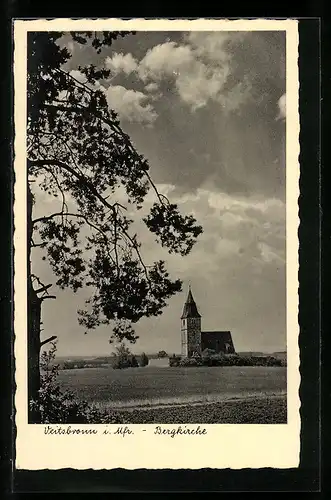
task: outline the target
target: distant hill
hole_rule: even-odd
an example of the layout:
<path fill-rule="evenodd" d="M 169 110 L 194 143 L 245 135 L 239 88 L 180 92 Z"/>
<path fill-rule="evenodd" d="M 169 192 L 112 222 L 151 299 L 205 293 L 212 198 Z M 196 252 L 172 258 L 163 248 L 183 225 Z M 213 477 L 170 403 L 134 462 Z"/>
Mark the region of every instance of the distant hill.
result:
<path fill-rule="evenodd" d="M 62 361 L 79 360 L 89 360 L 96 359 L 99 357 L 95 356 L 86 356 L 82 355 L 78 356 L 72 355 L 63 355 L 59 356 L 56 356 L 56 360 L 58 361 Z"/>
<path fill-rule="evenodd" d="M 66 361 L 67 362 L 81 362 L 85 361 L 89 363 L 102 364 L 112 364 L 116 357 L 113 353 L 108 356 L 57 356 L 55 361 L 61 364 Z M 278 351 L 270 353 L 266 353 L 261 351 L 241 351 L 236 354 L 243 356 L 271 356 L 282 359 L 286 359 L 287 355 L 286 351 Z M 146 353 L 149 359 L 158 359 L 158 353 Z M 138 358 L 142 353 L 132 353 Z M 172 357 L 173 352 L 169 352 L 168 355 Z"/>
<path fill-rule="evenodd" d="M 282 359 L 286 359 L 287 355 L 286 351 L 281 351 L 269 353 L 254 351 L 244 351 L 242 352 L 238 352 L 237 354 L 241 356 L 272 356 L 276 358 Z"/>
<path fill-rule="evenodd" d="M 285 351 L 280 351 L 272 353 L 273 356 L 279 359 L 287 359 L 287 352 Z"/>

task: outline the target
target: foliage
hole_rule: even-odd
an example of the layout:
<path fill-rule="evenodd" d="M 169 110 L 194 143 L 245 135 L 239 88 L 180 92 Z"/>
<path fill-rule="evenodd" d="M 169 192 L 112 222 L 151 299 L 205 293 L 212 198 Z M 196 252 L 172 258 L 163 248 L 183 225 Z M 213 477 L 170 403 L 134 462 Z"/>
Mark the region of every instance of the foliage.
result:
<path fill-rule="evenodd" d="M 113 364 L 113 368 L 116 369 L 121 369 L 133 367 L 139 367 L 139 364 L 136 358 L 125 345 L 123 342 L 117 346 L 116 349 L 116 356 Z"/>
<path fill-rule="evenodd" d="M 70 361 L 66 360 L 61 363 L 58 364 L 58 368 L 61 369 L 67 370 L 70 369 L 82 369 L 87 367 L 87 361 L 83 360 L 78 360 Z"/>
<path fill-rule="evenodd" d="M 174 356 L 169 359 L 169 366 L 174 367 L 183 366 L 187 367 L 202 366 L 268 366 L 272 367 L 273 366 L 277 367 L 284 366 L 283 361 L 272 356 L 241 356 L 234 354 L 223 354 L 221 353 L 211 354 L 205 351 L 213 351 L 208 349 L 203 352 L 201 358 L 189 358 Z"/>
<path fill-rule="evenodd" d="M 45 351 L 41 354 L 40 363 L 42 375 L 41 376 L 41 388 L 39 392 L 39 401 L 34 400 L 30 401 L 30 409 L 39 411 L 40 417 L 40 423 L 72 423 L 80 423 L 84 424 L 89 423 L 121 423 L 122 421 L 119 417 L 116 412 L 106 411 L 102 411 L 84 401 L 77 400 L 73 392 L 69 391 L 63 391 L 57 382 L 58 370 L 58 366 L 55 362 L 56 344 L 54 341 L 49 351 Z"/>
<path fill-rule="evenodd" d="M 216 351 L 212 349 L 207 348 L 203 351 L 202 352 L 202 357 L 208 357 L 216 354 Z"/>
<path fill-rule="evenodd" d="M 180 366 L 181 357 L 174 354 L 173 355 L 169 357 L 169 366 L 172 367 L 176 367 Z"/>
<path fill-rule="evenodd" d="M 139 367 L 139 364 L 137 359 L 135 355 L 132 355 L 131 358 L 131 367 Z"/>
<path fill-rule="evenodd" d="M 28 176 L 30 189 L 37 185 L 48 195 L 59 200 L 59 209 L 53 213 L 31 220 L 32 228 L 29 249 L 39 247 L 48 260 L 60 288 L 70 288 L 75 292 L 84 286 L 92 289 L 85 308 L 78 311 L 79 322 L 88 330 L 111 322 L 114 326 L 111 339 L 137 341 L 133 326 L 140 318 L 160 315 L 169 298 L 181 290 L 182 283 L 179 279 L 171 280 L 163 261 L 144 263 L 139 238 L 131 229 L 133 221 L 128 215 L 128 206 L 138 214 L 150 189 L 155 193 L 155 201 L 149 213 L 140 219 L 155 236 L 157 242 L 171 252 L 187 256 L 202 230 L 191 215 L 181 215 L 178 207 L 158 191 L 149 173 L 149 162 L 136 151 L 128 135 L 122 130 L 116 113 L 108 107 L 106 97 L 99 83 L 109 77 L 110 71 L 90 64 L 79 68 L 84 81 L 79 80 L 64 68 L 71 56 L 67 48 L 59 46 L 64 33 L 58 32 L 28 33 L 28 112 L 27 135 Z M 126 32 L 112 33 L 72 32 L 71 36 L 74 43 L 89 44 L 99 53 L 103 47 L 109 47 L 118 36 L 125 36 Z M 126 202 L 119 198 L 120 187 L 125 192 Z M 32 193 L 33 204 L 36 195 Z"/>
<path fill-rule="evenodd" d="M 90 368 L 97 368 L 109 365 L 111 364 L 112 360 L 110 357 L 99 357 L 101 358 L 87 359 L 82 359 L 64 360 L 58 362 L 59 370 L 81 369 Z"/>
<path fill-rule="evenodd" d="M 167 355 L 166 351 L 162 350 L 160 351 L 159 351 L 157 356 L 159 357 L 157 358 L 163 358 L 168 357 L 168 353 Z"/>
<path fill-rule="evenodd" d="M 149 363 L 149 359 L 147 355 L 143 352 L 140 357 L 140 363 L 139 363 L 141 367 L 147 366 Z"/>
<path fill-rule="evenodd" d="M 191 357 L 193 358 L 182 358 L 179 363 L 179 366 L 187 367 L 202 366 L 202 360 L 196 357 Z"/>

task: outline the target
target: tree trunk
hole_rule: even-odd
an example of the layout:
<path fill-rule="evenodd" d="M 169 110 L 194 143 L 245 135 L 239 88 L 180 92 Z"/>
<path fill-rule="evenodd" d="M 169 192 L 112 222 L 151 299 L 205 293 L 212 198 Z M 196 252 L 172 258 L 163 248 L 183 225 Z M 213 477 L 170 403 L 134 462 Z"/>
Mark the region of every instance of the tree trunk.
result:
<path fill-rule="evenodd" d="M 41 314 L 41 302 L 33 288 L 31 276 L 31 248 L 33 227 L 32 226 L 32 212 L 33 200 L 30 188 L 28 183 L 27 204 L 27 259 L 28 257 L 27 267 L 28 271 L 27 276 L 28 280 L 27 287 L 27 296 L 28 302 L 27 306 L 28 320 L 28 332 L 27 337 L 28 349 L 28 397 L 29 403 L 32 399 L 38 403 L 39 398 L 40 380 L 40 336 Z M 29 423 L 36 423 L 40 422 L 40 414 L 38 410 L 31 410 L 29 404 Z"/>
<path fill-rule="evenodd" d="M 41 311 L 41 302 L 34 291 L 30 289 L 28 293 L 28 393 L 29 401 L 32 400 L 38 402 L 39 398 L 40 380 L 40 333 Z M 39 415 L 39 412 L 35 411 L 29 413 L 29 423 L 37 423 Z"/>

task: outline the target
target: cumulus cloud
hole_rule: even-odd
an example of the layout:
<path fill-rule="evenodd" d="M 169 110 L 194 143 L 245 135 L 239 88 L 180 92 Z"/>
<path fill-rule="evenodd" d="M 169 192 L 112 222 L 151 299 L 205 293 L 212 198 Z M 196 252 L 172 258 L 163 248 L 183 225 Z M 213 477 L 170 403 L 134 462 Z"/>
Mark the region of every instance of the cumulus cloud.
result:
<path fill-rule="evenodd" d="M 157 83 L 153 82 L 150 83 L 145 86 L 145 90 L 148 92 L 154 92 L 158 91 L 159 88 Z"/>
<path fill-rule="evenodd" d="M 90 84 L 87 84 L 85 75 L 76 70 L 71 70 L 70 75 L 80 82 L 85 84 L 95 90 L 97 89 L 102 91 L 106 96 L 109 107 L 117 112 L 120 118 L 132 122 L 148 124 L 150 127 L 157 117 L 157 113 L 151 104 L 147 102 L 149 97 L 142 92 L 129 89 L 119 85 L 113 86 L 106 88 L 97 81 L 94 85 Z M 60 97 L 65 97 L 65 93 L 61 93 Z"/>
<path fill-rule="evenodd" d="M 230 60 L 230 56 L 226 49 L 226 43 L 230 38 L 234 36 L 234 33 L 226 32 L 192 32 L 187 33 L 186 38 L 187 42 L 191 45 L 194 51 L 196 56 L 204 58 L 210 61 L 223 62 L 227 62 Z"/>
<path fill-rule="evenodd" d="M 70 75 L 80 82 L 85 84 L 94 90 L 98 89 L 105 93 L 109 107 L 117 112 L 120 118 L 131 122 L 151 124 L 156 120 L 157 114 L 153 107 L 148 101 L 148 96 L 141 92 L 129 89 L 119 85 L 113 86 L 106 88 L 97 81 L 94 85 L 87 84 L 85 75 L 77 70 L 71 70 Z"/>
<path fill-rule="evenodd" d="M 189 46 L 185 45 L 184 46 L 178 45 L 174 42 L 166 42 L 166 43 L 158 45 L 149 50 L 139 64 L 138 73 L 143 82 L 149 79 L 160 79 L 166 76 L 170 76 L 186 69 L 194 60 L 194 56 Z"/>
<path fill-rule="evenodd" d="M 230 74 L 229 55 L 222 47 L 229 36 L 222 33 L 197 33 L 189 35 L 186 39 L 186 43 L 181 45 L 174 42 L 168 42 L 157 45 L 148 50 L 146 54 L 138 64 L 131 54 L 116 54 L 111 58 L 106 59 L 105 64 L 115 74 L 123 73 L 128 74 L 135 72 L 143 82 L 148 82 L 145 88 L 149 92 L 154 92 L 158 87 L 157 83 L 166 78 L 173 81 L 179 97 L 194 110 L 205 106 L 210 99 L 218 102 L 225 108 L 233 110 L 238 108 L 243 100 L 243 84 L 237 85 L 230 95 L 222 97 L 222 92 Z"/>
<path fill-rule="evenodd" d="M 117 112 L 120 118 L 132 122 L 152 124 L 157 119 L 157 114 L 152 105 L 147 102 L 148 98 L 144 93 L 124 88 L 123 86 L 118 85 L 116 86 L 110 86 L 105 92 L 109 106 Z"/>
<path fill-rule="evenodd" d="M 218 94 L 217 100 L 221 105 L 226 113 L 239 110 L 243 104 L 247 102 L 251 99 L 251 95 L 252 85 L 248 78 L 244 78 L 243 80 L 237 83 L 227 92 Z"/>
<path fill-rule="evenodd" d="M 138 65 L 135 59 L 130 52 L 124 55 L 123 53 L 116 53 L 111 57 L 107 57 L 105 60 L 105 66 L 110 69 L 113 74 L 116 75 L 122 72 L 128 75 L 137 70 Z"/>
<path fill-rule="evenodd" d="M 156 46 L 149 50 L 139 64 L 137 71 L 140 78 L 144 81 L 150 80 L 154 82 L 167 78 L 172 80 L 180 98 L 194 110 L 206 106 L 209 101 L 213 101 L 219 104 L 226 112 L 236 111 L 250 98 L 251 86 L 247 76 L 236 82 L 232 82 L 230 86 L 227 86 L 229 79 L 232 75 L 232 56 L 227 49 L 228 41 L 245 35 L 239 34 L 216 32 L 211 33 L 197 32 L 189 34 L 184 38 L 185 42 L 181 45 L 174 42 L 167 42 Z"/>
<path fill-rule="evenodd" d="M 183 73 L 179 73 L 176 79 L 176 87 L 179 95 L 183 101 L 191 105 L 192 109 L 194 110 L 205 106 L 210 99 L 217 99 L 220 92 L 227 79 L 229 72 L 228 66 L 220 68 L 209 68 L 197 60 L 192 66 L 190 71 Z"/>
<path fill-rule="evenodd" d="M 178 94 L 182 100 L 191 106 L 193 110 L 205 106 L 210 99 L 215 99 L 218 95 L 225 83 L 229 74 L 229 67 L 224 60 L 222 65 L 214 66 L 206 65 L 198 59 L 199 54 L 189 45 L 179 45 L 173 42 L 169 42 L 155 46 L 149 50 L 145 56 L 141 61 L 138 70 L 138 74 L 143 81 L 152 80 L 160 81 L 164 78 L 169 78 L 173 80 Z"/>
<path fill-rule="evenodd" d="M 268 262 L 282 263 L 283 261 L 282 257 L 277 254 L 268 244 L 264 243 L 259 243 L 259 248 L 261 252 L 261 257 L 264 261 L 270 263 Z"/>
<path fill-rule="evenodd" d="M 121 73 L 128 75 L 134 72 L 146 85 L 147 92 L 153 92 L 157 90 L 158 83 L 164 79 L 171 80 L 180 98 L 194 110 L 206 106 L 209 101 L 217 102 L 226 112 L 237 111 L 250 95 L 251 87 L 247 77 L 243 77 L 238 81 L 232 81 L 230 87 L 226 88 L 229 78 L 233 75 L 232 54 L 228 47 L 245 37 L 247 33 L 203 32 L 192 32 L 185 35 L 182 44 L 171 41 L 156 45 L 147 51 L 144 57 L 139 62 L 129 53 L 125 55 L 118 53 L 106 58 L 105 63 L 115 76 Z"/>
<path fill-rule="evenodd" d="M 256 271 L 261 271 L 265 266 L 276 265 L 276 267 L 285 267 L 285 205 L 281 200 L 273 198 L 240 197 L 201 188 L 192 193 L 181 195 L 177 193 L 175 186 L 166 184 L 157 186 L 160 192 L 169 197 L 173 203 L 177 203 L 183 213 L 191 213 L 203 227 L 203 233 L 199 238 L 194 250 L 184 260 L 176 255 L 169 255 L 166 250 L 156 246 L 153 235 L 139 226 L 135 228 L 138 234 L 143 234 L 143 251 L 147 259 L 164 258 L 168 263 L 172 272 L 184 274 L 183 265 L 189 274 L 195 271 L 203 261 L 203 273 L 210 272 L 210 280 L 212 281 L 214 272 L 224 265 L 235 268 L 239 265 L 245 267 L 255 266 Z M 156 197 L 151 190 L 140 215 L 146 215 Z M 135 213 L 130 211 L 130 218 L 135 219 Z"/>
<path fill-rule="evenodd" d="M 279 113 L 277 119 L 282 120 L 284 120 L 286 117 L 286 94 L 283 94 L 279 100 L 278 103 L 278 107 Z"/>

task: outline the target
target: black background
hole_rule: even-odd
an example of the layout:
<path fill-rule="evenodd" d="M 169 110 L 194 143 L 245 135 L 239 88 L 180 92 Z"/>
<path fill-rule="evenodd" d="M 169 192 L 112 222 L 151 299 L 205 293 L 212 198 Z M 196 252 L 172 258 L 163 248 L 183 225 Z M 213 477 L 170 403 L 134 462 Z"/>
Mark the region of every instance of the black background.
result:
<path fill-rule="evenodd" d="M 1 370 L 1 472 L 4 480 L 3 485 L 5 493 L 48 492 L 185 492 L 204 491 L 221 492 L 274 491 L 319 492 L 321 488 L 320 430 L 321 426 L 320 362 L 321 354 L 321 286 L 326 284 L 321 282 L 321 201 L 325 199 L 324 186 L 321 192 L 321 176 L 325 174 L 320 168 L 320 72 L 321 68 L 320 53 L 322 47 L 322 59 L 328 60 L 327 40 L 330 32 L 329 23 L 325 20 L 320 19 L 321 4 L 314 2 L 300 4 L 300 10 L 307 18 L 303 18 L 296 12 L 279 13 L 279 3 L 277 13 L 258 13 L 250 1 L 237 17 L 299 18 L 300 116 L 300 164 L 301 168 L 299 209 L 301 222 L 299 231 L 300 245 L 299 295 L 300 351 L 300 369 L 302 377 L 300 390 L 302 427 L 301 440 L 300 467 L 296 469 L 278 470 L 273 469 L 215 470 L 211 469 L 191 470 L 144 470 L 129 471 L 124 469 L 93 471 L 80 471 L 71 469 L 34 471 L 14 470 L 15 454 L 15 431 L 13 427 L 14 361 L 12 354 L 13 326 L 13 247 L 12 236 L 13 224 L 12 207 L 13 199 L 12 140 L 14 133 L 12 124 L 13 108 L 12 65 L 12 18 L 91 17 L 91 4 L 87 12 L 83 4 L 76 8 L 65 1 L 66 9 L 61 2 L 39 4 L 26 1 L 19 2 L 3 2 L 4 16 L 0 16 L 4 22 L 2 51 L 1 92 L 1 118 L 3 129 L 1 136 L 2 182 L 1 210 L 2 236 L 2 264 L 1 283 L 3 287 L 0 312 L 1 330 L 0 366 Z M 93 17 L 136 17 L 146 17 L 150 6 L 142 3 L 128 14 L 119 13 L 119 5 L 101 10 L 93 3 Z M 195 17 L 211 18 L 213 12 L 207 11 Z M 153 16 L 170 18 L 166 4 L 163 9 L 164 16 Z M 326 105 L 326 94 L 323 89 L 323 110 Z M 235 18 L 223 12 L 218 17 Z M 330 83 L 323 74 L 323 86 Z M 220 447 L 219 454 L 228 452 Z M 327 265 L 323 260 L 323 275 Z M 325 231 L 329 224 L 323 222 Z M 323 44 L 319 43 L 322 32 Z M 326 449 L 328 435 L 324 440 Z M 323 144 L 329 141 L 326 135 Z M 163 10 L 159 5 L 158 14 Z"/>

